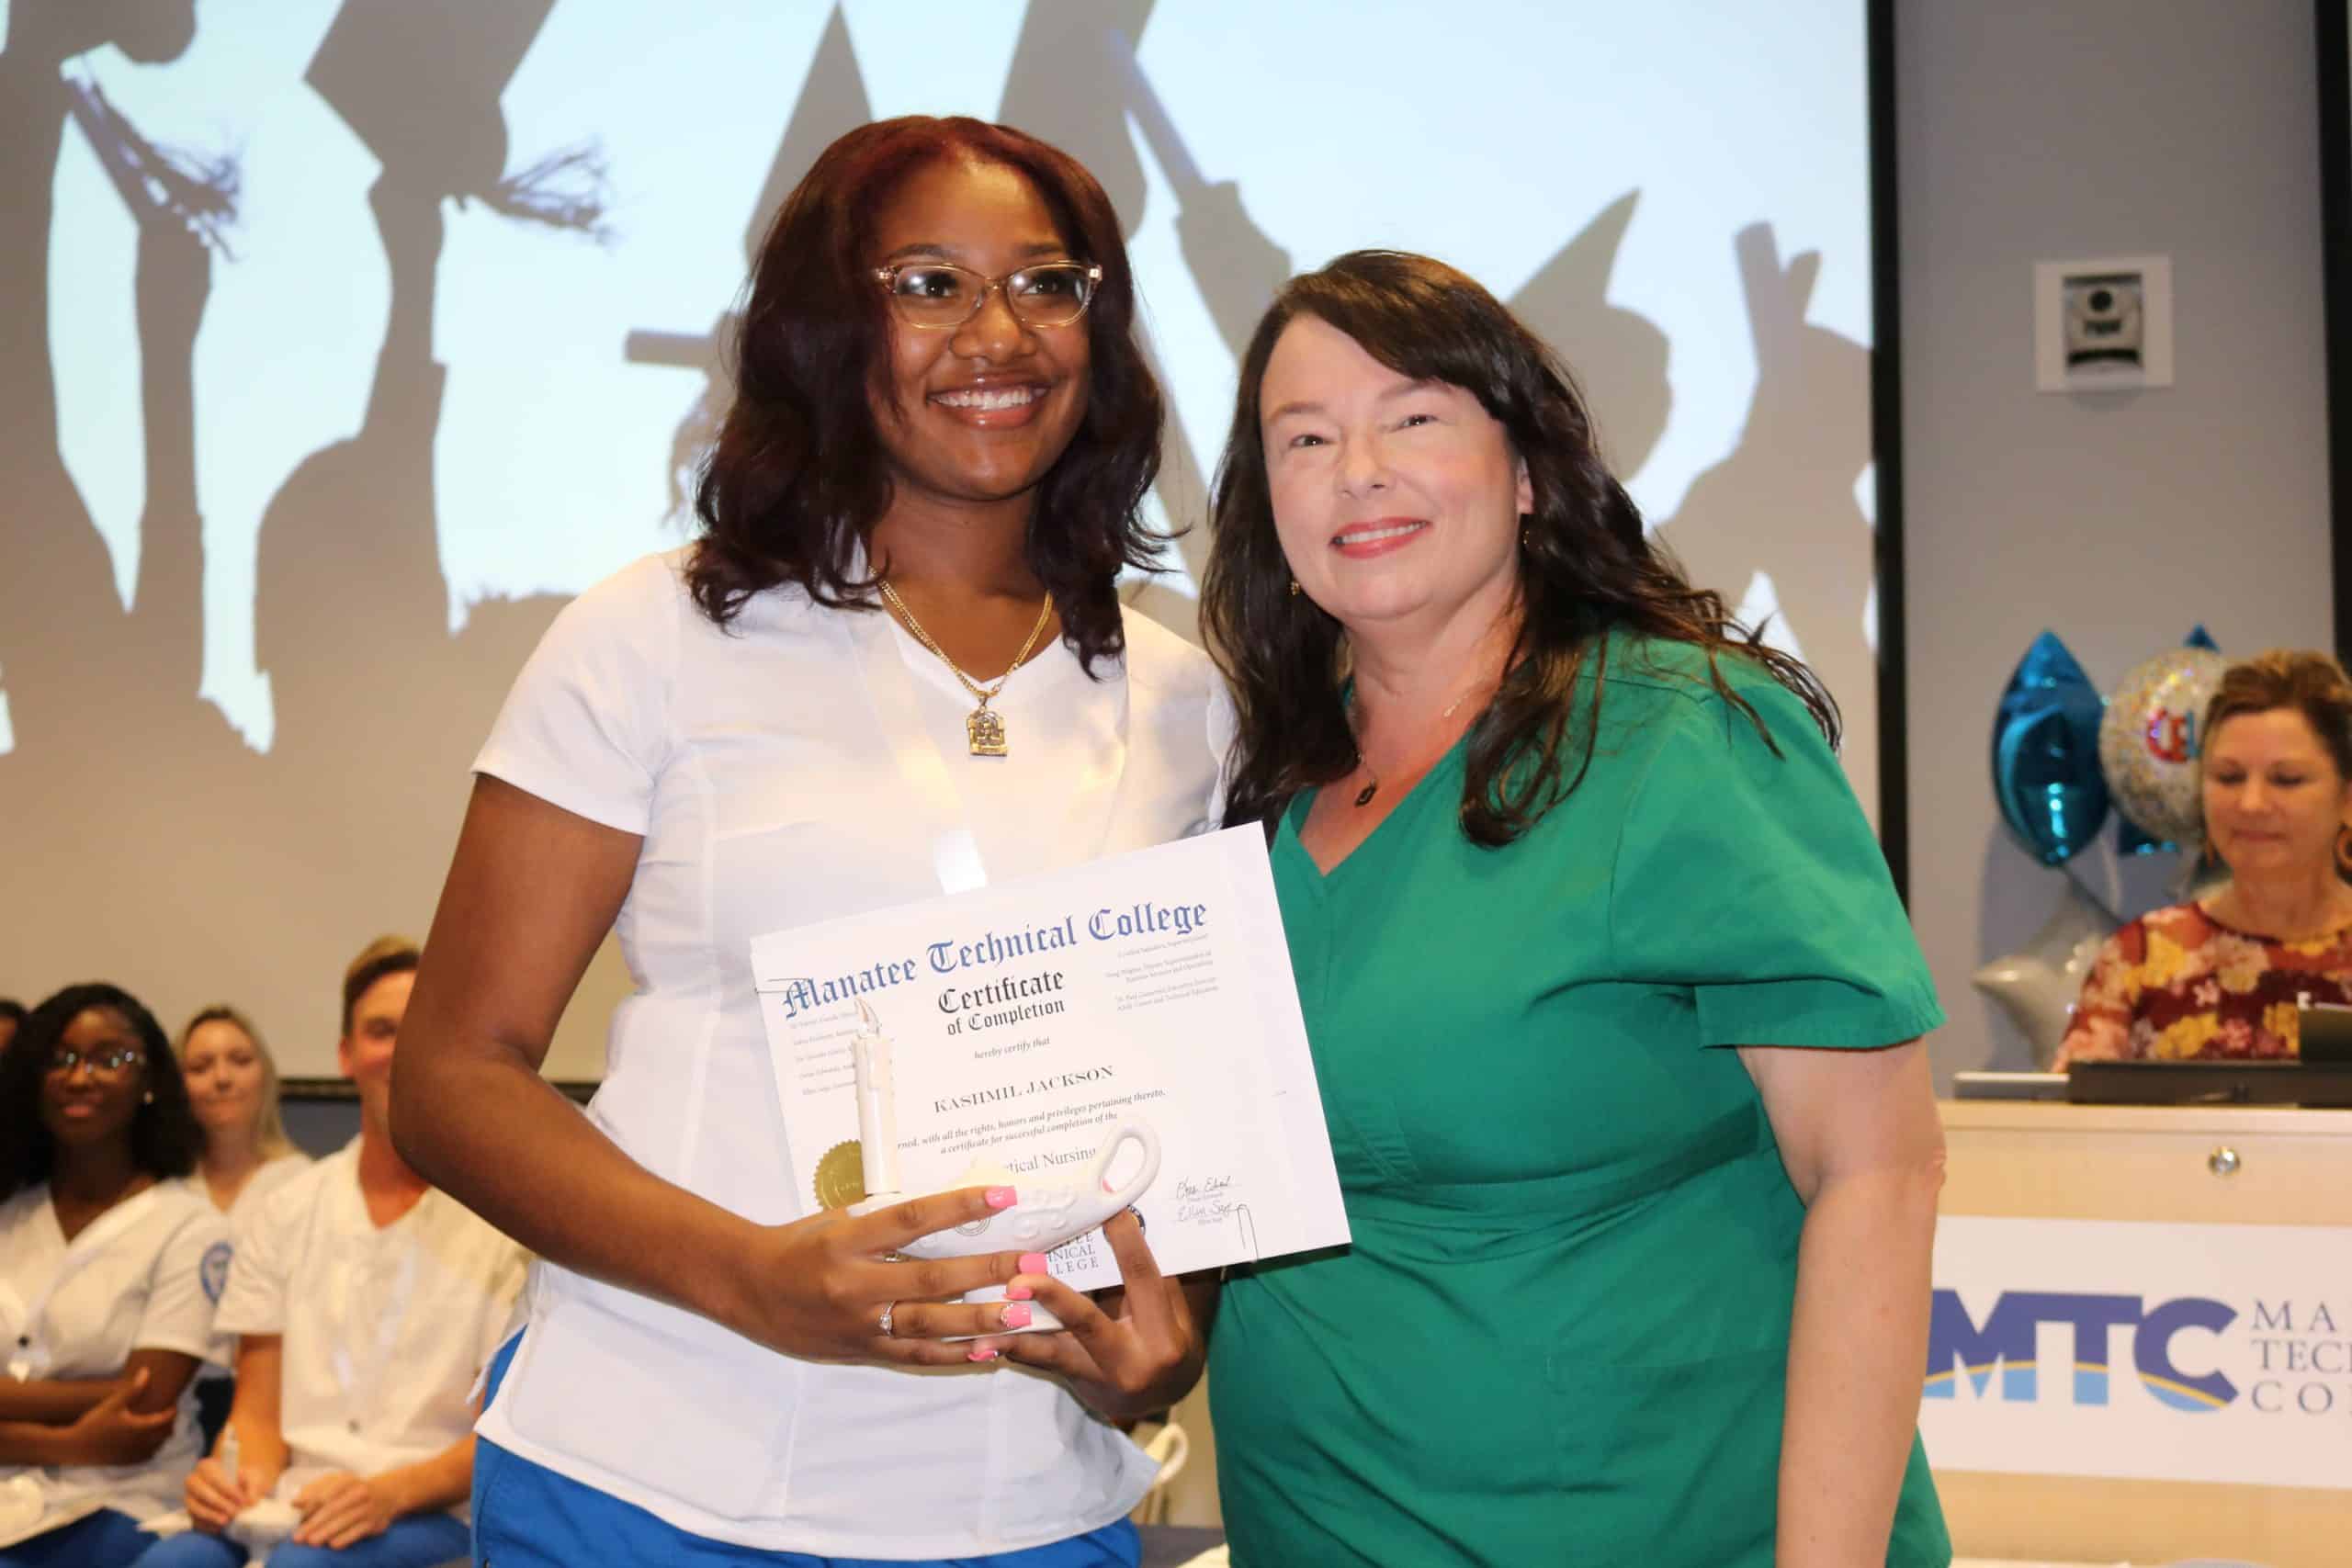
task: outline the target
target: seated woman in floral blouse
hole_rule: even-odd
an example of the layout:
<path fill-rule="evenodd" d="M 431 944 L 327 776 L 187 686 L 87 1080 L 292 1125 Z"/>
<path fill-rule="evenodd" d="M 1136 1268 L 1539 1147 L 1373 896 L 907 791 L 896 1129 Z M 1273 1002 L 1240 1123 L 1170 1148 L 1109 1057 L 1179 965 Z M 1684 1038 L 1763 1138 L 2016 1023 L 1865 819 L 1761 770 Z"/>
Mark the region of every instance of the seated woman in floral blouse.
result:
<path fill-rule="evenodd" d="M 2208 897 L 2156 909 L 2124 926 L 2107 942 L 2087 978 L 2056 1064 L 2103 1058 L 2170 1060 L 2293 1057 L 2299 1051 L 2298 1001 L 2352 1003 L 2352 683 L 2336 661 L 2321 653 L 2277 650 L 2230 668 L 2206 713 L 2202 758 L 2202 806 L 2208 846 L 2230 870 L 2230 882 Z"/>

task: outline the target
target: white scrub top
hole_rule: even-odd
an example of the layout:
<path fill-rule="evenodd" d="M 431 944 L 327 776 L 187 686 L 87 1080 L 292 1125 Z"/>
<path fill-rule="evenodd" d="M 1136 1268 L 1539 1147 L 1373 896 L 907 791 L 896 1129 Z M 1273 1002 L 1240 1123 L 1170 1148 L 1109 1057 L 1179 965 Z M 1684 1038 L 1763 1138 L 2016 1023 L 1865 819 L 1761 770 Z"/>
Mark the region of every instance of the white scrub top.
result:
<path fill-rule="evenodd" d="M 567 606 L 520 677 L 475 767 L 567 810 L 644 839 L 616 933 L 638 991 L 616 1010 L 593 1118 L 631 1156 L 662 1177 L 763 1224 L 801 1216 L 749 963 L 754 936 L 1170 840 L 1204 828 L 1230 712 L 1206 657 L 1138 614 L 1125 615 L 1126 653 L 1090 676 L 1059 641 L 1013 673 L 991 705 L 1005 720 L 1008 757 L 971 757 L 964 727 L 974 699 L 887 614 L 816 607 L 794 587 L 756 594 L 726 631 L 708 623 L 684 592 L 682 550 L 640 560 Z M 498 1445 L 703 1536 L 768 1550 L 887 1558 L 960 1557 L 1030 1547 L 1102 1527 L 1131 1509 L 1154 1472 L 1139 1450 L 1048 1378 L 1010 1369 L 937 1372 L 805 1362 L 763 1348 L 697 1315 L 542 1262 L 535 1271 L 526 1337 L 480 1430 Z"/>
<path fill-rule="evenodd" d="M 275 1191 L 311 1168 L 311 1157 L 299 1151 L 289 1151 L 267 1160 L 254 1169 L 230 1206 L 220 1211 L 232 1234 L 243 1226 Z M 233 1371 L 235 1336 L 216 1331 L 204 1365 L 198 1374 L 202 1379 L 228 1378 Z M 200 1171 L 184 1179 L 184 1184 L 199 1198 L 210 1204 L 215 1201 Z"/>
<path fill-rule="evenodd" d="M 32 1380 L 118 1378 L 133 1350 L 155 1349 L 204 1358 L 211 1336 L 215 1303 L 230 1265 L 229 1228 L 212 1206 L 175 1180 L 153 1185 L 101 1214 L 68 1243 L 59 1224 L 46 1183 L 22 1190 L 0 1204 L 0 1361 L 8 1375 Z M 92 1499 L 142 1521 L 179 1507 L 184 1480 L 199 1456 L 192 1378 L 171 1435 L 149 1461 L 126 1467 L 0 1467 L 12 1492 L 28 1497 L 37 1489 L 56 1523 L 88 1510 Z"/>
<path fill-rule="evenodd" d="M 276 1495 L 288 1500 L 317 1476 L 337 1470 L 367 1475 L 431 1458 L 463 1438 L 472 1427 L 471 1395 L 476 1376 L 496 1347 L 524 1282 L 528 1258 L 517 1246 L 446 1194 L 431 1188 L 404 1215 L 379 1229 L 368 1214 L 358 1179 L 359 1138 L 281 1187 L 237 1233 L 237 1251 L 216 1321 L 223 1334 L 283 1336 L 279 1429 L 291 1452 Z"/>
<path fill-rule="evenodd" d="M 310 1169 L 314 1163 L 308 1155 L 294 1149 L 269 1159 L 255 1168 L 235 1199 L 223 1213 L 233 1233 L 266 1204 L 271 1195 L 289 1181 Z M 188 1179 L 209 1201 L 210 1195 L 200 1175 Z"/>

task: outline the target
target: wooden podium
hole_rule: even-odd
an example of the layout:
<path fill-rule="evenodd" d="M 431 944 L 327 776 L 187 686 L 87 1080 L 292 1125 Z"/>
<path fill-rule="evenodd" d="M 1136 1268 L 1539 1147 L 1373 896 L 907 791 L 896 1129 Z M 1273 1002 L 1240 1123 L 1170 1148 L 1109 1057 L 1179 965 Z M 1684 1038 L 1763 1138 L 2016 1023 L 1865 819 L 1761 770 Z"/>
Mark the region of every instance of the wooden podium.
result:
<path fill-rule="evenodd" d="M 2352 1225 L 2352 1111 L 2285 1108 L 2116 1107 L 1989 1100 L 1941 1103 L 1950 1156 L 1943 1214 L 2197 1224 Z M 1976 1472 L 1937 1469 L 1936 1480 L 1959 1556 L 2153 1564 L 2198 1556 L 2239 1558 L 2278 1568 L 2339 1568 L 2352 1561 L 2352 1475 L 2344 1490 Z"/>

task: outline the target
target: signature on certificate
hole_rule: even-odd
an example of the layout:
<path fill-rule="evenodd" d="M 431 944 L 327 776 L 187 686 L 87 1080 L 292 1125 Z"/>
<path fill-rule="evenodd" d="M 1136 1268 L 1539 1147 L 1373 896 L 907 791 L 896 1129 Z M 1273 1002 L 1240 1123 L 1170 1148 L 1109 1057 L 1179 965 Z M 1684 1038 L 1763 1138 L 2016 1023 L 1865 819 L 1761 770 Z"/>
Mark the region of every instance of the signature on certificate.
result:
<path fill-rule="evenodd" d="M 1171 1194 L 1176 1202 L 1176 1219 L 1181 1223 L 1213 1224 L 1223 1223 L 1242 1206 L 1242 1198 L 1234 1177 L 1228 1174 L 1186 1176 L 1176 1180 Z"/>

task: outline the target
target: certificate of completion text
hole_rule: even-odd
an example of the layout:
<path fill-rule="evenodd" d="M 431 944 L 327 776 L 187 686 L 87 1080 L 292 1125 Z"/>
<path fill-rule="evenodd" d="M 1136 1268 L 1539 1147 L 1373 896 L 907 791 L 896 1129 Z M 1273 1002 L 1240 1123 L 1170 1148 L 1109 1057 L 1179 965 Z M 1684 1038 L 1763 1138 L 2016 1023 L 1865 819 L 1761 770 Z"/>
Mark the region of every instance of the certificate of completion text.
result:
<path fill-rule="evenodd" d="M 1001 1168 L 1021 1181 L 1069 1183 L 1122 1122 L 1148 1122 L 1162 1145 L 1161 1171 L 1136 1204 L 1159 1268 L 1170 1274 L 1345 1244 L 1348 1231 L 1261 831 L 1238 828 L 1091 863 L 1064 872 L 762 937 L 752 942 L 752 962 L 801 1212 L 842 1199 L 833 1171 L 859 1137 L 850 1043 L 864 1002 L 892 1043 L 900 1189 L 911 1195 L 956 1186 L 973 1165 Z M 1055 1251 L 1052 1271 L 1081 1289 L 1117 1283 L 1115 1267 L 1097 1231 Z M 1118 1184 L 1137 1157 L 1130 1148 L 1108 1174 Z"/>

